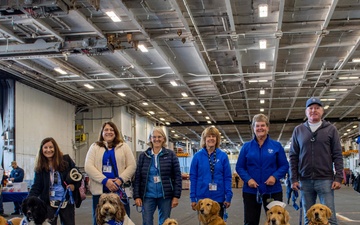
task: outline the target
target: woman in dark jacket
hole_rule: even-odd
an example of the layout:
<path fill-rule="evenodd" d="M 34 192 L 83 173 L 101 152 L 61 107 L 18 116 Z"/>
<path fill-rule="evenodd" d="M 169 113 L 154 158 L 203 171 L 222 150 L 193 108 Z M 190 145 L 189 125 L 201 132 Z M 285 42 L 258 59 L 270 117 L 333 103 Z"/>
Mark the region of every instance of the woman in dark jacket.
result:
<path fill-rule="evenodd" d="M 81 184 L 81 179 L 76 181 L 70 178 L 70 172 L 74 172 L 73 167 L 77 170 L 73 161 L 68 154 L 64 156 L 54 138 L 48 137 L 41 142 L 40 149 L 37 156 L 35 167 L 35 172 L 34 183 L 30 189 L 29 196 L 36 196 L 43 200 L 48 206 L 48 218 L 52 219 L 54 216 L 59 204 L 63 200 L 64 208 L 59 209 L 60 220 L 62 225 L 75 225 L 75 208 L 74 203 L 71 203 L 68 187 L 73 193 L 75 203 L 80 200 L 78 197 L 78 189 Z M 53 225 L 57 225 L 57 219 L 50 222 Z M 62 199 L 66 191 L 65 199 Z"/>
<path fill-rule="evenodd" d="M 145 225 L 153 225 L 153 215 L 157 207 L 160 215 L 158 217 L 159 219 L 158 224 L 160 225 L 164 223 L 165 219 L 170 218 L 171 209 L 177 206 L 181 194 L 182 184 L 181 172 L 178 159 L 173 151 L 165 148 L 167 139 L 163 130 L 161 127 L 155 127 L 149 135 L 149 148 L 139 156 L 139 158 L 135 175 L 134 188 L 133 196 L 137 207 L 143 207 L 142 213 L 143 223 Z"/>

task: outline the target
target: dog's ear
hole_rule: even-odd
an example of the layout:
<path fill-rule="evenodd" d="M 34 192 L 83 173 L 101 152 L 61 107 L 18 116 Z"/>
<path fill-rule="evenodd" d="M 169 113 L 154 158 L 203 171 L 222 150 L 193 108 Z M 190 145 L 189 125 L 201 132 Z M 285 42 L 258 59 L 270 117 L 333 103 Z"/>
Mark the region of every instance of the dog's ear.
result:
<path fill-rule="evenodd" d="M 120 200 L 120 198 L 116 198 L 118 199 L 117 202 L 117 203 L 120 208 L 120 210 L 117 210 L 116 215 L 115 213 L 116 221 L 124 221 L 124 218 L 126 214 L 126 212 L 125 208 L 123 204 Z"/>
<path fill-rule="evenodd" d="M 332 215 L 332 212 L 329 207 L 328 207 L 324 205 L 326 213 L 326 217 L 329 219 Z"/>
<path fill-rule="evenodd" d="M 200 209 L 200 205 L 202 201 L 203 200 L 199 200 L 196 205 L 195 207 L 196 211 L 199 211 Z"/>
<path fill-rule="evenodd" d="M 215 201 L 214 200 L 212 206 L 211 210 L 211 214 L 214 215 L 219 215 L 220 207 L 219 203 Z"/>
<path fill-rule="evenodd" d="M 290 216 L 288 211 L 284 209 L 284 224 L 288 224 L 290 220 Z"/>
<path fill-rule="evenodd" d="M 312 210 L 313 212 L 313 207 L 314 206 L 310 207 L 311 208 L 307 210 L 306 216 L 310 222 L 311 221 L 313 220 L 313 215 Z"/>
<path fill-rule="evenodd" d="M 104 220 L 103 216 L 101 214 L 101 210 L 102 204 L 99 202 L 96 209 L 96 220 L 97 224 L 101 224 L 100 225 L 104 224 L 105 221 Z"/>

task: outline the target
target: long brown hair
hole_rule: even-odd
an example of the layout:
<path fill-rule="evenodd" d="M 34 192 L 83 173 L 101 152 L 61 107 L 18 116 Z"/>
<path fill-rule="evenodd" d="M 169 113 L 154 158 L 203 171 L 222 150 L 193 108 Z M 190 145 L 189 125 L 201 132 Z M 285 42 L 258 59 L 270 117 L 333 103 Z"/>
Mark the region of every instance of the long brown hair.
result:
<path fill-rule="evenodd" d="M 56 171 L 64 171 L 66 167 L 66 163 L 63 159 L 63 154 L 54 138 L 50 137 L 47 137 L 41 141 L 40 148 L 36 158 L 35 167 L 35 172 L 39 172 L 43 171 L 41 170 L 50 171 L 50 169 L 49 160 L 44 156 L 43 151 L 42 149 L 45 144 L 51 141 L 54 147 L 54 155 L 52 161 L 52 168 Z"/>
<path fill-rule="evenodd" d="M 104 128 L 107 124 L 111 126 L 113 128 L 115 135 L 115 137 L 112 143 L 112 147 L 114 147 L 118 145 L 120 143 L 124 143 L 124 141 L 117 127 L 113 122 L 109 121 L 108 121 L 103 124 L 101 129 L 100 132 L 98 140 L 98 141 L 95 143 L 101 147 L 105 147 L 104 140 L 103 136 L 102 135 Z"/>

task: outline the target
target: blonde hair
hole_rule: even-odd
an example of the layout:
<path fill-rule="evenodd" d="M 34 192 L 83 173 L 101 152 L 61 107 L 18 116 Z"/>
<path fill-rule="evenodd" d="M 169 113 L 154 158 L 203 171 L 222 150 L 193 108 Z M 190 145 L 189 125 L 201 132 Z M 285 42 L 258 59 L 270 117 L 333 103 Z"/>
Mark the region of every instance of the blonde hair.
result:
<path fill-rule="evenodd" d="M 157 126 L 153 128 L 150 133 L 148 137 L 148 140 L 147 145 L 153 147 L 153 142 L 152 144 L 151 138 L 153 134 L 155 131 L 159 132 L 162 137 L 164 138 L 164 143 L 163 141 L 162 147 L 166 147 L 167 146 L 166 142 L 167 144 L 167 138 L 165 133 L 163 129 L 161 128 L 163 127 Z"/>
<path fill-rule="evenodd" d="M 263 114 L 257 114 L 253 117 L 252 122 L 252 127 L 255 127 L 255 123 L 258 122 L 265 122 L 267 127 L 269 127 L 270 123 L 269 124 L 269 120 L 267 116 Z"/>
<path fill-rule="evenodd" d="M 212 126 L 210 127 L 208 127 L 202 132 L 200 145 L 202 148 L 206 147 L 206 137 L 209 135 L 215 135 L 216 137 L 216 146 L 214 147 L 219 148 L 220 146 L 220 133 L 218 129 Z"/>

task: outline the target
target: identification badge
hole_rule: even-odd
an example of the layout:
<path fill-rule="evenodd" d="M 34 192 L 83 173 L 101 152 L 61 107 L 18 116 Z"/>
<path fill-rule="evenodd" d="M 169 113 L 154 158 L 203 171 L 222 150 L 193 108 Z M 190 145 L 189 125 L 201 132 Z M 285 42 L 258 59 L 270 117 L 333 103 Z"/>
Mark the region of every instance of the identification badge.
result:
<path fill-rule="evenodd" d="M 215 183 L 209 183 L 209 190 L 212 191 L 216 191 L 217 189 L 217 184 Z"/>
<path fill-rule="evenodd" d="M 158 183 L 162 181 L 161 180 L 160 176 L 154 176 L 154 183 Z"/>
<path fill-rule="evenodd" d="M 107 165 L 104 165 L 103 168 L 103 172 L 111 173 L 112 171 L 112 167 Z"/>
<path fill-rule="evenodd" d="M 53 197 L 55 196 L 55 191 L 50 191 L 50 196 Z"/>

